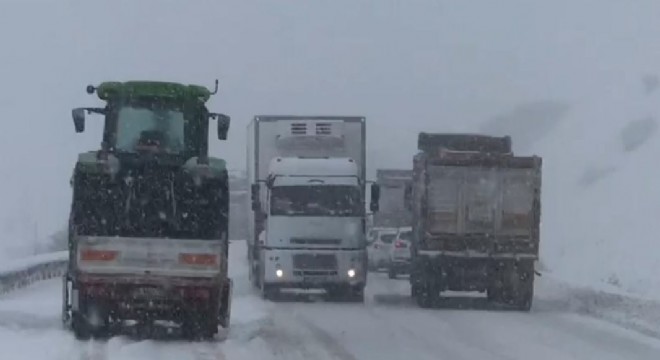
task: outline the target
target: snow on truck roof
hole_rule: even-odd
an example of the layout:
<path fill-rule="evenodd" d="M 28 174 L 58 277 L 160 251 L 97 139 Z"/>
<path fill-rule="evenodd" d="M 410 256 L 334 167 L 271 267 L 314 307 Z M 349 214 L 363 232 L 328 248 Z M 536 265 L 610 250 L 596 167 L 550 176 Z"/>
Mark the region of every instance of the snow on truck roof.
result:
<path fill-rule="evenodd" d="M 269 173 L 279 175 L 299 175 L 322 176 L 359 176 L 359 170 L 357 164 L 353 159 L 345 157 L 341 158 L 306 158 L 302 157 L 290 158 L 277 157 L 270 161 Z"/>

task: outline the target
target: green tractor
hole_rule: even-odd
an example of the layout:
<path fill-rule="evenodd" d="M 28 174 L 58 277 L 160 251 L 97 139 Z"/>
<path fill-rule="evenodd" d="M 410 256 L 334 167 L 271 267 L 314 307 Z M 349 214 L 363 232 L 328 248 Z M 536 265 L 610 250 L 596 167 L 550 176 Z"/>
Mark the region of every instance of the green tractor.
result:
<path fill-rule="evenodd" d="M 74 108 L 72 114 L 76 132 L 81 133 L 85 128 L 85 114 L 101 114 L 105 119 L 101 149 L 79 154 L 71 180 L 72 198 L 69 221 L 69 268 L 63 280 L 63 322 L 73 330 L 77 338 L 104 336 L 130 320 L 144 331 L 151 330 L 157 321 L 175 322 L 185 335 L 197 338 L 212 338 L 218 331 L 218 325 L 229 329 L 233 283 L 228 276 L 228 239 L 229 197 L 228 174 L 224 160 L 208 156 L 209 123 L 216 123 L 218 140 L 226 140 L 230 121 L 229 116 L 209 112 L 205 104 L 217 90 L 217 79 L 213 92 L 202 86 L 150 81 L 104 82 L 97 87 L 89 85 L 86 90 L 106 103 L 102 108 Z"/>

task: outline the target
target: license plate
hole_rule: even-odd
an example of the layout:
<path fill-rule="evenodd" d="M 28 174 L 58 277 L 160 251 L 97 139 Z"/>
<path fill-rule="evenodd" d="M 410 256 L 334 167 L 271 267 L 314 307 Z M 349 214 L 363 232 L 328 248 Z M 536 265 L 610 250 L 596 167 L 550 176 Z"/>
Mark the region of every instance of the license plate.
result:
<path fill-rule="evenodd" d="M 303 281 L 307 283 L 319 283 L 326 282 L 330 279 L 329 278 L 328 276 L 308 276 L 303 278 Z"/>

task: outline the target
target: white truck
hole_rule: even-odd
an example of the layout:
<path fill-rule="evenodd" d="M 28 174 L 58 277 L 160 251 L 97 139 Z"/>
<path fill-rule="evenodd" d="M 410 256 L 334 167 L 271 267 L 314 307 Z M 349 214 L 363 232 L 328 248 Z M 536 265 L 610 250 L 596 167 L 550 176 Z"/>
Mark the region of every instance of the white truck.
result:
<path fill-rule="evenodd" d="M 255 116 L 248 126 L 247 153 L 247 170 L 251 193 L 248 215 L 248 257 L 250 264 L 250 279 L 254 286 L 260 289 L 264 298 L 273 298 L 284 288 L 308 289 L 313 288 L 325 289 L 330 299 L 362 302 L 367 279 L 366 226 L 366 125 L 364 117 L 314 116 Z M 370 192 L 370 211 L 378 211 L 379 186 L 373 183 Z"/>

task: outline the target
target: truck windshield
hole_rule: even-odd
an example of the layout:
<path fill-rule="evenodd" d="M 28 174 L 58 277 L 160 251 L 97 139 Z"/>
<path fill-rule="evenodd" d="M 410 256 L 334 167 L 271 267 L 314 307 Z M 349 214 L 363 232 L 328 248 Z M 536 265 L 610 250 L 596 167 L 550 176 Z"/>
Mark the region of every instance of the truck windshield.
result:
<path fill-rule="evenodd" d="M 183 110 L 174 107 L 156 108 L 143 107 L 135 105 L 126 105 L 119 109 L 117 115 L 117 127 L 115 148 L 120 151 L 132 152 L 141 151 L 152 151 L 172 153 L 181 153 L 184 149 L 184 127 L 185 123 Z"/>
<path fill-rule="evenodd" d="M 346 186 L 342 185 L 332 186 L 299 186 L 281 186 L 272 188 L 271 193 L 271 215 L 288 216 L 362 216 L 363 210 L 359 188 L 355 186 Z"/>

